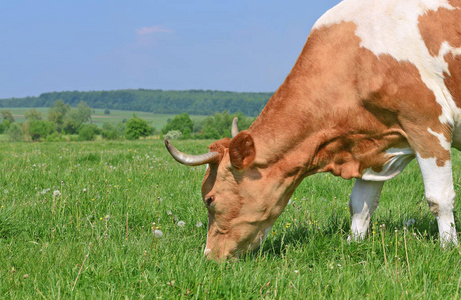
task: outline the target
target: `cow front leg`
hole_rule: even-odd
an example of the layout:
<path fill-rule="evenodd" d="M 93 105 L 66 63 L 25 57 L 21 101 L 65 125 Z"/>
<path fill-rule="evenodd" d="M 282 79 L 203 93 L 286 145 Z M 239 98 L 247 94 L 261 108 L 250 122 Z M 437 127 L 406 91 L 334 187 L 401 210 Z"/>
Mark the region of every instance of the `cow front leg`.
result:
<path fill-rule="evenodd" d="M 361 241 L 367 233 L 371 217 L 375 209 L 377 208 L 384 181 L 377 182 L 373 181 L 366 181 L 361 179 L 357 179 L 350 197 L 349 207 L 352 220 L 351 227 L 351 233 L 347 240 Z"/>
<path fill-rule="evenodd" d="M 452 176 L 452 165 L 451 160 L 439 161 L 435 158 L 422 158 L 421 155 L 417 154 L 417 159 L 421 169 L 425 188 L 425 196 L 431 211 L 436 218 L 438 225 L 440 241 L 442 246 L 444 247 L 450 244 L 457 245 L 457 236 L 455 227 L 453 211 L 454 205 L 455 195 Z"/>

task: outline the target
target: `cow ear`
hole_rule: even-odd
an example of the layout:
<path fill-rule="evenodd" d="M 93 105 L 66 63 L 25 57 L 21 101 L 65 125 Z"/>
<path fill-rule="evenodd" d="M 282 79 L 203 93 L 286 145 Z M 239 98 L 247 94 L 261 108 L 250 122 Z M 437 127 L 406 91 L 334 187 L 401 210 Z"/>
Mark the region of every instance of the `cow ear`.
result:
<path fill-rule="evenodd" d="M 230 160 L 233 166 L 238 169 L 244 169 L 251 165 L 255 158 L 256 153 L 253 139 L 250 134 L 246 131 L 242 131 L 234 137 L 231 141 L 229 145 L 229 152 Z"/>

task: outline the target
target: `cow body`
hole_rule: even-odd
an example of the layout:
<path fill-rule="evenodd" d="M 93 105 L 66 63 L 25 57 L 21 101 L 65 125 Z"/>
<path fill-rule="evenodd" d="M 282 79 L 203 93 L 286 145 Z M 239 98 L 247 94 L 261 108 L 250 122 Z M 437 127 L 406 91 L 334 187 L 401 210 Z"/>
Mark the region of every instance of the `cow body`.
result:
<path fill-rule="evenodd" d="M 209 210 L 209 226 L 206 251 L 216 258 L 222 258 L 257 247 L 275 220 L 280 215 L 294 190 L 305 177 L 321 172 L 328 172 L 346 179 L 357 178 L 350 200 L 352 238 L 361 239 L 366 234 L 371 216 L 377 206 L 383 183 L 399 174 L 415 156 L 421 168 L 428 203 L 437 220 L 442 244 L 457 243 L 453 214 L 454 194 L 450 147 L 461 148 L 461 31 L 459 25 L 461 18 L 461 0 L 373 0 L 345 0 L 329 11 L 316 22 L 293 69 L 249 129 L 241 132 L 231 140 L 225 139 L 210 145 L 210 152 L 219 154 L 209 165 L 202 187 L 203 198 Z"/>

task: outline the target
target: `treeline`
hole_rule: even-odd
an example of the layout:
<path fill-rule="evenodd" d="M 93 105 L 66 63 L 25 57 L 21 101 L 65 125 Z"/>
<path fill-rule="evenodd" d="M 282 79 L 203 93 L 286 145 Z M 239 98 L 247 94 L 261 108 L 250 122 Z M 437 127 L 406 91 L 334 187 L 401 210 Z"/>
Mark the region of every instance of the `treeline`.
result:
<path fill-rule="evenodd" d="M 125 122 L 121 122 L 117 124 L 105 123 L 101 128 L 92 123 L 91 116 L 92 109 L 83 101 L 78 103 L 77 107 L 73 108 L 66 104 L 61 100 L 57 100 L 49 108 L 46 119 L 42 117 L 41 113 L 34 108 L 24 113 L 24 116 L 27 120 L 23 123 L 16 122 L 10 110 L 0 110 L 1 123 L 0 124 L 0 133 L 6 134 L 11 142 L 21 141 L 64 141 L 68 140 L 75 141 L 88 141 L 95 140 L 99 134 L 103 139 L 112 140 L 128 139 L 132 140 L 151 135 L 155 132 L 155 128 L 151 127 L 146 121 L 135 116 Z"/>
<path fill-rule="evenodd" d="M 241 113 L 233 114 L 229 114 L 226 110 L 221 113 L 216 113 L 212 116 L 210 116 L 201 121 L 195 123 L 192 121 L 187 113 L 183 113 L 174 117 L 173 119 L 169 120 L 167 124 L 161 130 L 162 135 L 171 139 L 212 139 L 217 140 L 226 137 L 231 137 L 231 127 L 234 117 L 238 117 L 238 126 L 240 131 L 243 130 L 248 129 L 253 122 L 255 118 L 245 116 Z"/>
<path fill-rule="evenodd" d="M 139 89 L 137 90 L 93 91 L 87 92 L 73 91 L 44 93 L 37 97 L 16 98 L 6 99 L 0 99 L 0 107 L 51 107 L 56 100 L 62 99 L 64 103 L 74 107 L 82 101 L 92 108 L 125 110 L 150 112 L 158 114 L 179 114 L 185 112 L 192 115 L 212 115 L 216 112 L 228 111 L 230 114 L 240 112 L 247 116 L 257 116 L 261 111 L 273 93 L 244 93 L 204 90 L 171 91 Z"/>
<path fill-rule="evenodd" d="M 41 113 L 34 108 L 24 113 L 26 121 L 22 123 L 16 122 L 12 113 L 6 109 L 0 109 L 0 134 L 7 134 L 9 141 L 88 141 L 95 140 L 97 136 L 109 140 L 121 140 L 125 139 L 132 140 L 153 135 L 158 135 L 172 139 L 220 139 L 226 137 L 231 137 L 231 128 L 234 117 L 238 117 L 238 126 L 240 130 L 248 129 L 256 118 L 244 116 L 241 112 L 230 114 L 226 111 L 209 116 L 200 121 L 193 122 L 187 113 L 182 113 L 168 120 L 167 124 L 159 131 L 150 125 L 144 120 L 134 115 L 128 120 L 124 120 L 118 124 L 104 123 L 101 128 L 92 123 L 91 115 L 92 109 L 85 102 L 81 102 L 74 108 L 59 99 L 55 101 L 48 111 L 45 119 Z"/>

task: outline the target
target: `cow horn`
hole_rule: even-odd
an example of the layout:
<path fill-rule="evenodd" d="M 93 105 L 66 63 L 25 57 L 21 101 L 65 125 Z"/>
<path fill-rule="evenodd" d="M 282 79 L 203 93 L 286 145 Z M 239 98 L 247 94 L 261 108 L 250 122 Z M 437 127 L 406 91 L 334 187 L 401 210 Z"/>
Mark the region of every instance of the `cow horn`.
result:
<path fill-rule="evenodd" d="M 234 138 L 239 132 L 237 123 L 238 119 L 237 117 L 234 117 L 232 124 L 231 131 L 232 138 Z"/>
<path fill-rule="evenodd" d="M 219 152 L 210 152 L 205 154 L 199 155 L 191 155 L 185 154 L 176 149 L 171 143 L 167 137 L 164 141 L 167 149 L 173 158 L 180 163 L 186 165 L 190 166 L 194 166 L 201 165 L 209 163 L 218 162 L 219 158 Z"/>

